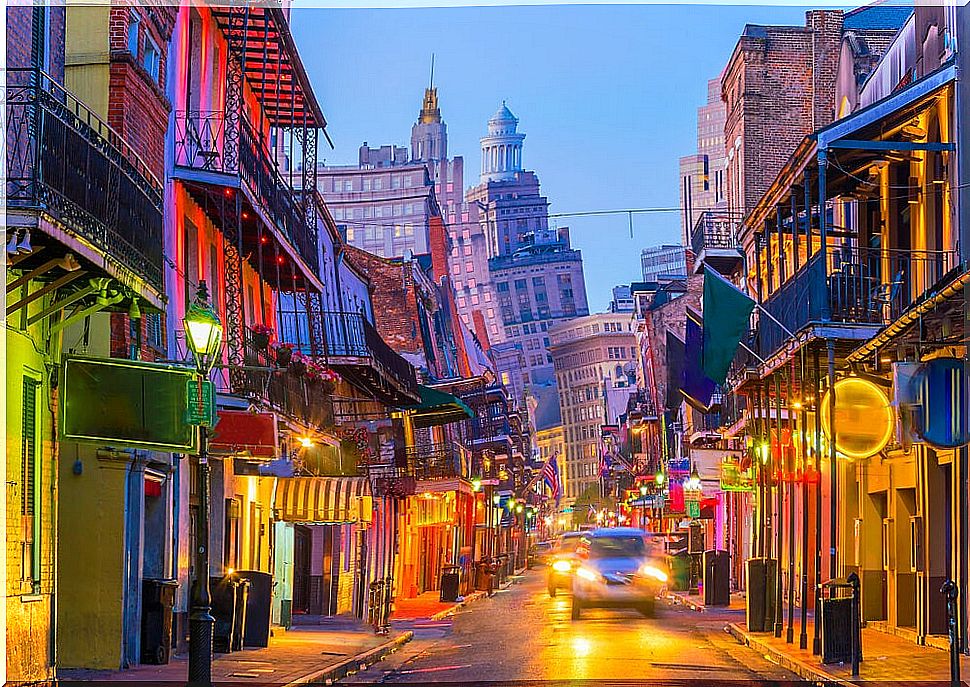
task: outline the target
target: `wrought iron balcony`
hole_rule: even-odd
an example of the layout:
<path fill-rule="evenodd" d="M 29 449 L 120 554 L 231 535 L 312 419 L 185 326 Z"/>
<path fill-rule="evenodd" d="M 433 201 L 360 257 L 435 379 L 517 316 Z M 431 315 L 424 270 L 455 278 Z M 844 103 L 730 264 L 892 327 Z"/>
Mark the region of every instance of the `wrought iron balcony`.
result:
<path fill-rule="evenodd" d="M 334 427 L 334 406 L 331 394 L 320 383 L 308 380 L 305 376 L 292 374 L 286 367 L 278 367 L 272 354 L 256 345 L 251 333 L 247 332 L 245 347 L 244 367 L 230 371 L 230 382 L 233 392 L 247 396 L 311 427 L 324 428 Z"/>
<path fill-rule="evenodd" d="M 958 265 L 958 257 L 955 251 L 886 250 L 851 247 L 845 247 L 829 253 L 831 269 L 826 279 L 824 256 L 819 251 L 764 302 L 763 307 L 790 332 L 796 333 L 810 325 L 824 322 L 848 325 L 860 325 L 877 328 L 891 323 L 928 292 L 951 270 Z M 763 357 L 771 356 L 785 344 L 789 336 L 772 318 L 762 317 L 760 321 L 758 346 Z"/>
<path fill-rule="evenodd" d="M 354 375 L 376 392 L 393 397 L 403 396 L 413 401 L 417 400 L 417 380 L 413 366 L 386 343 L 375 328 L 360 312 L 297 312 L 281 310 L 278 314 L 281 326 L 279 334 L 280 340 L 294 344 L 305 354 L 322 356 L 342 372 Z"/>
<path fill-rule="evenodd" d="M 319 269 L 316 228 L 315 206 L 312 202 L 305 209 L 303 198 L 282 175 L 276 161 L 263 138 L 244 115 L 240 116 L 236 130 L 227 125 L 225 113 L 221 111 L 179 111 L 175 118 L 175 166 L 201 172 L 230 175 L 238 178 L 249 192 L 254 203 L 288 240 L 307 264 L 315 271 Z"/>
<path fill-rule="evenodd" d="M 741 244 L 738 235 L 742 216 L 725 211 L 706 211 L 701 214 L 691 232 L 691 246 L 695 256 L 695 273 L 702 269 L 703 264 L 707 264 L 722 274 L 730 274 L 742 260 Z"/>
<path fill-rule="evenodd" d="M 50 216 L 66 229 L 136 274 L 160 293 L 164 290 L 163 263 L 162 186 L 148 167 L 122 138 L 46 72 L 30 69 L 6 69 L 7 157 L 7 201 L 9 208 L 41 212 Z"/>
<path fill-rule="evenodd" d="M 432 480 L 468 477 L 468 469 L 469 455 L 460 446 L 451 442 L 421 444 L 405 448 L 404 452 L 407 463 L 407 473 L 419 480 Z"/>

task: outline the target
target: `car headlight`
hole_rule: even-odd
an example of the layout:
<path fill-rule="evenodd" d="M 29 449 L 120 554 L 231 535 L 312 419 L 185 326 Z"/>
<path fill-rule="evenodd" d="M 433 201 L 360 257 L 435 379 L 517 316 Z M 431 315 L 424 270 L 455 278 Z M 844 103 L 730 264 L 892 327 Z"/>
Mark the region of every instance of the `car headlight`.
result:
<path fill-rule="evenodd" d="M 641 575 L 650 577 L 662 583 L 668 582 L 668 574 L 662 570 L 651 565 L 646 565 L 640 568 Z"/>
<path fill-rule="evenodd" d="M 589 581 L 594 582 L 600 580 L 600 575 L 594 571 L 584 567 L 577 568 L 576 574 L 580 577 Z"/>
<path fill-rule="evenodd" d="M 552 567 L 554 571 L 563 573 L 571 571 L 571 565 L 568 561 L 564 560 L 558 560 L 554 562 Z"/>

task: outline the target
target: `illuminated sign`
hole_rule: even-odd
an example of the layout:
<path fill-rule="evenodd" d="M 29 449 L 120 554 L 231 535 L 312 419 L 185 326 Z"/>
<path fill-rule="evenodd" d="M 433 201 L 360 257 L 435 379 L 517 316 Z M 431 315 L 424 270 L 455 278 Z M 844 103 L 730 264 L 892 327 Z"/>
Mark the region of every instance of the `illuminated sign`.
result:
<path fill-rule="evenodd" d="M 836 382 L 834 386 L 835 396 L 835 418 L 836 450 L 849 459 L 865 458 L 879 453 L 887 444 L 893 433 L 895 422 L 894 414 L 886 394 L 881 387 L 868 380 L 857 377 L 847 377 Z M 821 424 L 824 435 L 831 440 L 831 400 L 832 394 L 831 390 L 824 395 L 821 405 Z"/>

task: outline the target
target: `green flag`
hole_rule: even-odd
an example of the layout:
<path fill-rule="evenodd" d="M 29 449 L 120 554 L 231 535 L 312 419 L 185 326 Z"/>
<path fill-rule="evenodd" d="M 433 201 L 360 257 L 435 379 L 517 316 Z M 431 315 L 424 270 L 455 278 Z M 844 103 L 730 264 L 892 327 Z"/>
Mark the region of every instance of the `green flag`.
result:
<path fill-rule="evenodd" d="M 742 337 L 748 329 L 750 315 L 756 303 L 720 275 L 705 265 L 704 271 L 703 320 L 703 373 L 717 384 L 724 384 L 729 367 Z"/>

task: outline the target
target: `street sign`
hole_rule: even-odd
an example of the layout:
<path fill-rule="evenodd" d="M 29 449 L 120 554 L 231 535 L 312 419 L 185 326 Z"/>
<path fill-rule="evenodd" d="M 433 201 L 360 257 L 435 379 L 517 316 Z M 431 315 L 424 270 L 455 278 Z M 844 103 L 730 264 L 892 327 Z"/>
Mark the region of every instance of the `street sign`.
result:
<path fill-rule="evenodd" d="M 191 425 L 212 427 L 215 423 L 216 413 L 214 384 L 207 380 L 202 381 L 201 396 L 198 381 L 194 379 L 187 382 L 187 398 L 186 423 Z"/>
<path fill-rule="evenodd" d="M 700 518 L 700 505 L 698 501 L 688 500 L 690 501 L 686 501 L 686 508 L 687 516 L 693 519 Z"/>

